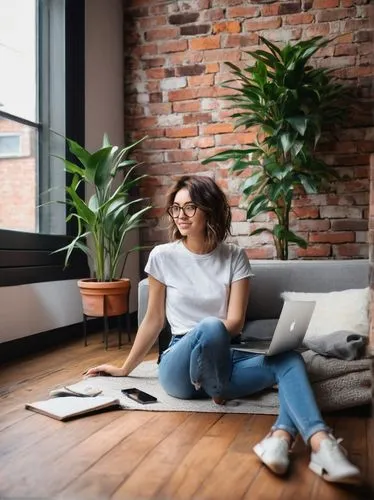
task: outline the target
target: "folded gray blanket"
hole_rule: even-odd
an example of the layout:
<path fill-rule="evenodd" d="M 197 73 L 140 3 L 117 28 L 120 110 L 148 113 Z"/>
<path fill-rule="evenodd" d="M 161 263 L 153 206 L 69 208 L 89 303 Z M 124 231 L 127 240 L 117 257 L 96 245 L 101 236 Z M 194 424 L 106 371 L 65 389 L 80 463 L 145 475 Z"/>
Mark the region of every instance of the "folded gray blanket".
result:
<path fill-rule="evenodd" d="M 351 331 L 337 331 L 323 336 L 312 337 L 304 340 L 304 345 L 308 348 L 322 355 L 333 357 L 346 360 L 352 360 L 360 358 L 364 353 L 368 338 Z"/>

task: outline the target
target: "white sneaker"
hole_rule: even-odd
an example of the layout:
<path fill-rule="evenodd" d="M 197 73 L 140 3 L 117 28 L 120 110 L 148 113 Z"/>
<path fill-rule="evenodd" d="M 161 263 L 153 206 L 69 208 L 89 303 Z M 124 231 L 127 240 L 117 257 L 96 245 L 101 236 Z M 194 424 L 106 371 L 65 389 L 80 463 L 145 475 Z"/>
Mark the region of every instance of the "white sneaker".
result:
<path fill-rule="evenodd" d="M 253 451 L 268 468 L 278 475 L 282 475 L 286 473 L 289 465 L 289 443 L 285 438 L 270 435 L 254 446 Z"/>
<path fill-rule="evenodd" d="M 320 448 L 318 452 L 312 452 L 309 468 L 318 475 L 327 481 L 332 482 L 357 484 L 361 482 L 359 469 L 351 463 L 346 456 L 346 450 L 340 445 L 341 439 L 337 440 L 332 436 L 329 438 L 323 439 L 320 444 Z"/>

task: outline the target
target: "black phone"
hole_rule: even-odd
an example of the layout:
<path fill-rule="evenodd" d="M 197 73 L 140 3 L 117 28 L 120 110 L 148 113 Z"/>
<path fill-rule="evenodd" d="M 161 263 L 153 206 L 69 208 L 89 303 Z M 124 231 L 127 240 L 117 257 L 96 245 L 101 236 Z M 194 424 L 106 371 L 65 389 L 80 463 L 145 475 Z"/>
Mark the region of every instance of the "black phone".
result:
<path fill-rule="evenodd" d="M 136 388 L 131 388 L 127 389 L 122 389 L 121 392 L 130 398 L 134 400 L 139 403 L 144 404 L 154 403 L 157 402 L 157 398 L 147 393 Z"/>

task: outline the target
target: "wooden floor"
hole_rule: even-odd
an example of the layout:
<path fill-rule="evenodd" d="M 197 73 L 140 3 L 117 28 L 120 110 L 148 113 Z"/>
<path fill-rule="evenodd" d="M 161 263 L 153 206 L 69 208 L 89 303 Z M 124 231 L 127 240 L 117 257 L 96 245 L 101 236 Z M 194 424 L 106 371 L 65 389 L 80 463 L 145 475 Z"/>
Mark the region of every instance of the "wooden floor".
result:
<path fill-rule="evenodd" d="M 78 381 L 86 368 L 103 361 L 120 362 L 130 347 L 125 345 L 120 352 L 113 344 L 106 353 L 99 335 L 89 337 L 89 345 L 84 348 L 81 341 L 71 341 L 65 345 L 3 366 L 0 371 L 0 499 L 33 498 L 100 499 L 209 499 L 220 500 L 297 499 L 324 500 L 373 499 L 374 455 L 373 451 L 374 429 L 371 419 L 360 417 L 329 417 L 327 422 L 335 428 L 336 435 L 342 437 L 352 459 L 363 471 L 366 483 L 361 489 L 337 487 L 324 482 L 308 469 L 308 451 L 299 440 L 293 454 L 291 471 L 285 479 L 278 478 L 261 465 L 251 450 L 253 445 L 266 434 L 274 418 L 262 415 L 205 414 L 169 412 L 113 411 L 63 423 L 23 409 L 25 402 L 46 398 L 50 389 L 59 384 Z"/>

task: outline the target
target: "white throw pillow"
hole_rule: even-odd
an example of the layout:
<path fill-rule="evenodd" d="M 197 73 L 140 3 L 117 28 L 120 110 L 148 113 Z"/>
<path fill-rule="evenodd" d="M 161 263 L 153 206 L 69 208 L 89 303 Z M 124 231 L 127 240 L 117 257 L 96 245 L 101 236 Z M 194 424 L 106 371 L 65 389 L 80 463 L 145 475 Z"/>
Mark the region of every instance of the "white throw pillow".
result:
<path fill-rule="evenodd" d="M 369 332 L 369 287 L 363 289 L 351 289 L 326 293 L 283 292 L 281 295 L 284 300 L 303 301 L 316 301 L 316 305 L 304 339 L 327 335 L 337 331 L 348 331 L 367 336 Z"/>

